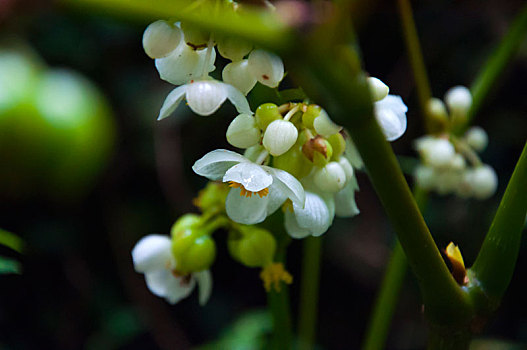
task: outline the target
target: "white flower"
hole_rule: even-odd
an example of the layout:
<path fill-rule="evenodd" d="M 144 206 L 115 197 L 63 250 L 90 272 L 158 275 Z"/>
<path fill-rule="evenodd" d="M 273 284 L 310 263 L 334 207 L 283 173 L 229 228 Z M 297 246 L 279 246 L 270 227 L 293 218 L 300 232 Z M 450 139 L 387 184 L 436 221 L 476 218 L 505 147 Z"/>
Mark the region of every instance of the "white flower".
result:
<path fill-rule="evenodd" d="M 335 212 L 336 216 L 345 218 L 354 216 L 360 213 L 355 200 L 355 194 L 359 189 L 359 187 L 355 176 L 352 176 L 350 180 L 347 183 L 345 187 L 334 195 L 335 203 Z"/>
<path fill-rule="evenodd" d="M 443 138 L 430 136 L 425 136 L 420 138 L 415 141 L 415 146 L 417 150 L 420 154 L 423 159 L 424 163 L 430 165 L 434 167 L 443 167 L 447 166 L 451 163 L 453 158 L 456 154 L 455 148 L 449 140 Z"/>
<path fill-rule="evenodd" d="M 455 86 L 447 91 L 444 98 L 446 104 L 452 113 L 463 116 L 466 115 L 472 104 L 472 97 L 469 89 L 463 86 Z"/>
<path fill-rule="evenodd" d="M 231 122 L 228 128 L 226 133 L 226 137 L 228 142 L 235 147 L 246 149 L 255 145 L 258 144 L 261 138 L 261 133 L 260 129 L 256 125 L 255 119 L 252 115 L 246 114 L 240 114 Z"/>
<path fill-rule="evenodd" d="M 182 100 L 186 98 L 188 104 L 192 111 L 199 115 L 206 116 L 213 114 L 223 103 L 228 98 L 236 108 L 239 113 L 244 114 L 253 114 L 244 95 L 234 87 L 219 81 L 213 80 L 198 80 L 178 87 L 169 93 L 162 106 L 159 115 L 158 120 L 168 117 L 177 107 Z"/>
<path fill-rule="evenodd" d="M 252 90 L 255 85 L 257 81 L 250 71 L 249 68 L 248 59 L 243 60 L 229 63 L 224 68 L 222 74 L 222 78 L 224 82 L 232 85 L 241 91 L 245 96 Z"/>
<path fill-rule="evenodd" d="M 313 180 L 315 185 L 323 192 L 336 193 L 344 188 L 347 183 L 347 176 L 346 172 L 343 168 L 338 162 L 332 161 L 327 164 L 322 168 L 316 170 L 313 175 Z"/>
<path fill-rule="evenodd" d="M 280 57 L 265 50 L 257 49 L 250 52 L 248 59 L 249 69 L 253 76 L 262 84 L 272 88 L 277 87 L 284 76 L 284 66 Z"/>
<path fill-rule="evenodd" d="M 320 109 L 320 113 L 314 120 L 313 125 L 316 132 L 324 137 L 328 137 L 341 131 L 342 127 L 334 123 L 324 109 Z"/>
<path fill-rule="evenodd" d="M 305 205 L 303 208 L 293 203 L 291 208 L 286 208 L 284 215 L 284 222 L 287 233 L 294 238 L 303 238 L 309 236 L 319 236 L 326 232 L 332 223 L 335 212 L 334 201 L 331 195 L 327 194 L 320 194 L 315 192 L 305 191 Z"/>
<path fill-rule="evenodd" d="M 254 163 L 237 153 L 221 149 L 210 152 L 197 161 L 193 166 L 194 172 L 211 180 L 215 181 L 219 180 L 230 183 L 231 188 L 226 200 L 226 213 L 233 221 L 244 224 L 255 224 L 263 221 L 269 215 L 275 211 L 289 198 L 292 203 L 304 208 L 305 196 L 303 187 L 295 177 L 285 171 Z"/>
<path fill-rule="evenodd" d="M 161 79 L 175 85 L 180 85 L 199 78 L 215 69 L 214 63 L 216 58 L 216 54 L 214 48 L 210 48 L 210 54 L 207 53 L 209 49 L 205 49 L 195 50 L 186 44 L 182 39 L 178 46 L 167 56 L 163 58 L 159 58 L 155 60 L 155 65 L 159 73 Z"/>
<path fill-rule="evenodd" d="M 407 107 L 402 100 L 400 96 L 392 95 L 387 95 L 385 98 L 374 103 L 374 108 L 375 116 L 385 136 L 388 141 L 394 141 L 404 134 L 407 126 L 407 121 L 406 117 Z"/>
<path fill-rule="evenodd" d="M 498 181 L 496 173 L 493 168 L 488 165 L 481 165 L 472 170 L 469 174 L 469 182 L 472 188 L 472 192 L 475 198 L 480 199 L 486 199 L 492 196 L 496 192 Z"/>
<path fill-rule="evenodd" d="M 181 41 L 183 34 L 180 28 L 162 20 L 158 20 L 149 25 L 144 32 L 142 41 L 144 49 L 147 55 L 152 58 L 163 58 L 170 54 L 173 50 L 177 48 Z"/>
<path fill-rule="evenodd" d="M 279 119 L 272 122 L 268 125 L 264 134 L 263 141 L 263 146 L 274 156 L 279 156 L 285 153 L 294 145 L 297 140 L 298 135 L 298 131 L 294 124 L 288 121 L 283 120 Z"/>
<path fill-rule="evenodd" d="M 174 304 L 178 302 L 189 295 L 195 287 L 197 281 L 199 289 L 199 301 L 202 306 L 207 302 L 210 296 L 212 288 L 212 278 L 209 270 L 199 271 L 186 276 L 178 276 L 176 272 L 177 264 L 171 252 L 171 240 L 168 236 L 155 234 L 151 234 L 142 238 L 134 247 L 132 251 L 132 256 L 135 270 L 140 273 L 144 273 L 147 286 L 150 291 L 157 296 L 165 298 L 169 303 Z"/>
<path fill-rule="evenodd" d="M 468 145 L 478 152 L 483 151 L 487 147 L 488 143 L 488 136 L 484 129 L 480 127 L 476 126 L 470 128 L 466 133 L 464 137 Z"/>

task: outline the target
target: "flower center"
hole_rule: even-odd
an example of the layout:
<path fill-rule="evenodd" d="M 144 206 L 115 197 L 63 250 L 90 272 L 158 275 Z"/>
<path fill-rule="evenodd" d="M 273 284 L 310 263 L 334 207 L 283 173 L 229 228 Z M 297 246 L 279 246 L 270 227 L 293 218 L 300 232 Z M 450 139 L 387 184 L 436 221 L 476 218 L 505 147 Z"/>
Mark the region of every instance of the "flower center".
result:
<path fill-rule="evenodd" d="M 263 268 L 260 274 L 260 278 L 263 280 L 265 289 L 269 292 L 273 287 L 275 291 L 280 292 L 282 282 L 287 284 L 291 284 L 293 279 L 292 275 L 287 271 L 285 269 L 283 263 L 272 263 Z"/>
<path fill-rule="evenodd" d="M 251 197 L 254 193 L 259 195 L 260 197 L 261 198 L 268 195 L 270 189 L 266 188 L 256 192 L 249 191 L 244 188 L 242 184 L 233 181 L 229 181 L 229 187 L 236 188 L 240 188 L 241 190 L 240 195 L 243 196 L 247 197 Z"/>

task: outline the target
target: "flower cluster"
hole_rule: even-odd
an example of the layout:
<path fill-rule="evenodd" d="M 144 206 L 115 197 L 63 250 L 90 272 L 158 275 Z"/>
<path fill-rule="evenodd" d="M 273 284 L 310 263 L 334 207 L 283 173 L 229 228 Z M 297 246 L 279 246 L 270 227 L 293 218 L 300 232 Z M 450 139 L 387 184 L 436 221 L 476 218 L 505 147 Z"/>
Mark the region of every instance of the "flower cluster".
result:
<path fill-rule="evenodd" d="M 132 253 L 136 270 L 145 274 L 147 285 L 153 293 L 173 303 L 188 295 L 196 283 L 200 286 L 200 302 L 204 303 L 210 294 L 211 280 L 209 269 L 215 258 L 215 243 L 212 237 L 215 230 L 222 229 L 228 232 L 227 241 L 230 255 L 244 266 L 262 268 L 260 276 L 266 289 L 280 290 L 281 283 L 292 283 L 292 277 L 281 264 L 273 261 L 280 233 L 272 233 L 259 226 L 267 217 L 281 209 L 283 213 L 285 231 L 290 237 L 299 238 L 323 235 L 331 226 L 335 216 L 350 217 L 359 213 L 355 200 L 355 192 L 359 189 L 355 174 L 356 169 L 362 168 L 362 161 L 350 138 L 342 127 L 334 123 L 323 108 L 306 100 L 294 100 L 281 104 L 265 103 L 252 110 L 245 96 L 259 83 L 277 89 L 284 76 L 284 66 L 280 57 L 239 40 L 200 31 L 183 23 L 157 21 L 148 26 L 144 33 L 143 45 L 146 52 L 153 60 L 161 78 L 177 86 L 167 97 L 161 108 L 158 120 L 172 115 L 183 98 L 192 111 L 201 116 L 212 115 L 228 98 L 238 112 L 226 131 L 226 142 L 244 153 L 223 149 L 212 150 L 194 163 L 193 171 L 211 181 L 194 202 L 203 215 L 187 214 L 177 220 L 169 237 L 158 235 L 147 236 L 138 242 Z M 406 106 L 399 96 L 389 95 L 389 88 L 377 78 L 368 78 L 376 118 L 387 139 L 392 142 L 406 131 Z M 224 66 L 221 81 L 212 78 L 208 75 L 215 70 L 216 49 L 222 57 L 230 61 Z"/>
<path fill-rule="evenodd" d="M 463 198 L 472 197 L 479 199 L 486 199 L 495 193 L 497 186 L 497 177 L 493 168 L 488 165 L 482 163 L 477 154 L 486 148 L 488 141 L 488 137 L 485 131 L 479 127 L 471 127 L 462 137 L 458 137 L 449 131 L 434 135 L 427 135 L 416 140 L 415 147 L 420 156 L 422 164 L 417 167 L 414 174 L 417 182 L 422 188 L 435 191 L 440 194 L 446 194 L 453 193 Z M 471 106 L 472 98 L 468 89 L 461 86 L 450 89 L 445 95 L 445 104 L 440 99 L 431 99 L 428 106 L 428 112 L 437 119 L 442 118 L 448 121 L 447 125 L 452 125 L 465 118 Z M 451 114 L 447 115 L 446 103 Z"/>

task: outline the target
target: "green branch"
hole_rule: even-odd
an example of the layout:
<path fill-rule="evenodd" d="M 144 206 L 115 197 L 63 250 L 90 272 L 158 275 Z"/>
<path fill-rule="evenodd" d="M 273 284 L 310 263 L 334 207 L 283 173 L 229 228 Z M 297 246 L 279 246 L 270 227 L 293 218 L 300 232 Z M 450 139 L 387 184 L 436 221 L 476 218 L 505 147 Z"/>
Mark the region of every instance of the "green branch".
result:
<path fill-rule="evenodd" d="M 462 132 L 466 126 L 470 124 L 472 119 L 482 106 L 495 82 L 505 69 L 507 65 L 514 55 L 523 40 L 525 39 L 527 31 L 527 5 L 526 3 L 515 19 L 506 35 L 490 57 L 476 78 L 472 85 L 471 90 L 473 97 L 473 103 L 463 128 L 458 131 Z"/>
<path fill-rule="evenodd" d="M 521 238 L 527 212 L 527 142 L 513 173 L 503 197 L 477 258 L 471 270 L 471 275 L 476 279 L 475 284 L 480 286 L 483 292 L 494 301 L 499 301 L 505 292 L 511 280 L 518 255 L 521 242 Z"/>
<path fill-rule="evenodd" d="M 314 348 L 316 333 L 318 297 L 320 276 L 320 265 L 321 255 L 322 237 L 308 237 L 303 241 L 302 275 L 300 290 L 300 308 L 298 324 L 299 350 L 309 350 Z"/>

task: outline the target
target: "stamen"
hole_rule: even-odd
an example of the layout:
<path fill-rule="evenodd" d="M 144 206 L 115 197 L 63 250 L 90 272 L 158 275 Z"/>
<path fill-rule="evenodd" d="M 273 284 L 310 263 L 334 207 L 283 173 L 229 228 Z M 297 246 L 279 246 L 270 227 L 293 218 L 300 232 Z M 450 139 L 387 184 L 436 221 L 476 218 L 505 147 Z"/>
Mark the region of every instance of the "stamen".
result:
<path fill-rule="evenodd" d="M 287 271 L 285 269 L 283 263 L 272 263 L 264 267 L 260 274 L 260 278 L 263 280 L 264 286 L 267 292 L 270 292 L 273 287 L 276 292 L 280 292 L 282 283 L 291 284 L 293 279 L 292 275 Z"/>
<path fill-rule="evenodd" d="M 261 190 L 256 192 L 249 191 L 245 189 L 242 185 L 233 181 L 229 181 L 229 187 L 234 188 L 240 188 L 240 196 L 251 197 L 254 193 L 258 194 L 260 198 L 267 196 L 269 192 L 269 189 L 267 188 Z"/>

